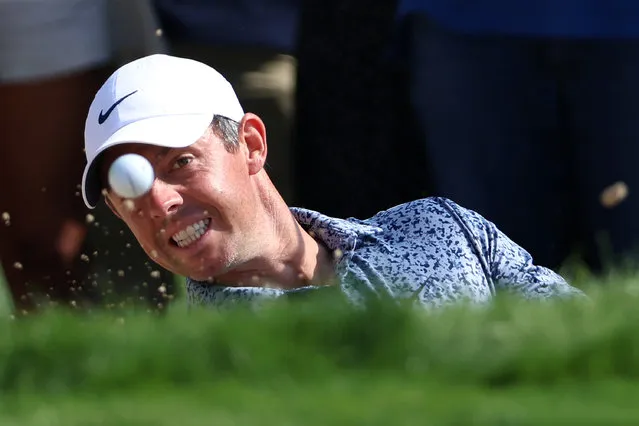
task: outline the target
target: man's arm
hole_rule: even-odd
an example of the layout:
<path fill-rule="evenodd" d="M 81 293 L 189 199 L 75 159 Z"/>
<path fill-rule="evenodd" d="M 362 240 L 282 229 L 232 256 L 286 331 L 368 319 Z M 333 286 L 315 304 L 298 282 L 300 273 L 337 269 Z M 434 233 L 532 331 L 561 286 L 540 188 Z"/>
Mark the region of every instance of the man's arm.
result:
<path fill-rule="evenodd" d="M 262 302 L 269 300 L 282 295 L 284 291 L 280 289 L 259 287 L 229 287 L 216 284 L 212 284 L 200 282 L 187 278 L 185 285 L 187 305 L 191 307 L 205 305 L 211 307 L 226 307 L 250 304 L 257 305 Z"/>
<path fill-rule="evenodd" d="M 487 222 L 492 228 L 491 255 L 490 259 L 491 273 L 496 290 L 503 290 L 517 293 L 529 299 L 538 298 L 584 296 L 582 291 L 568 284 L 560 275 L 548 268 L 534 264 L 532 257 L 525 249 L 515 243 L 502 232 L 494 224 Z"/>
<path fill-rule="evenodd" d="M 585 296 L 582 291 L 570 285 L 558 274 L 548 268 L 534 264 L 532 257 L 526 250 L 514 242 L 492 223 L 477 213 L 459 206 L 446 199 L 447 207 L 460 223 L 466 232 L 476 245 L 476 249 L 485 263 L 486 272 L 489 276 L 496 291 L 505 291 L 518 294 L 528 299 L 537 299 L 555 297 L 562 297 Z"/>

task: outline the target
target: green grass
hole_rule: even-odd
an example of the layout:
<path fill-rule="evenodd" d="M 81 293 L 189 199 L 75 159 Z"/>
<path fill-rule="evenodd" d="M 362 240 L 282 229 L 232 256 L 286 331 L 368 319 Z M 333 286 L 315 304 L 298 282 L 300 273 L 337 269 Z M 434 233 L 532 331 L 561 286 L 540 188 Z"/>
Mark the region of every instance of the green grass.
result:
<path fill-rule="evenodd" d="M 268 306 L 253 313 L 242 309 L 224 311 L 171 309 L 164 317 L 137 312 L 78 314 L 52 311 L 37 317 L 0 321 L 0 425 L 159 425 L 190 424 L 241 425 L 315 425 L 338 424 L 458 425 L 631 424 L 639 421 L 639 330 L 639 280 L 633 274 L 613 274 L 597 281 L 587 277 L 578 283 L 591 295 L 592 302 L 529 303 L 504 298 L 485 308 L 458 307 L 429 312 L 381 304 L 364 311 L 348 308 L 334 298 Z"/>
<path fill-rule="evenodd" d="M 639 415 L 636 386 L 622 383 L 607 383 L 596 385 L 567 385 L 545 388 L 524 386 L 512 389 L 482 389 L 464 386 L 436 386 L 385 378 L 355 380 L 348 376 L 301 387 L 291 384 L 250 386 L 244 383 L 225 381 L 210 385 L 184 389 L 157 388 L 145 391 L 123 391 L 105 396 L 85 394 L 71 398 L 64 396 L 5 398 L 1 404 L 0 422 L 4 425 L 18 424 L 23 425 L 168 425 L 322 425 L 536 425 L 578 424 L 583 425 L 634 425 Z"/>

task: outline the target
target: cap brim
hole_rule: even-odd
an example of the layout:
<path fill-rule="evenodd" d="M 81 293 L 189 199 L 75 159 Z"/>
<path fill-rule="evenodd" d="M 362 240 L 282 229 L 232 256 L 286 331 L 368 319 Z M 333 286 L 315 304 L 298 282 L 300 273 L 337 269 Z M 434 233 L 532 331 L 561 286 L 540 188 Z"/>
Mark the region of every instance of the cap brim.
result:
<path fill-rule="evenodd" d="M 121 128 L 103 143 L 88 162 L 84 170 L 82 181 L 82 194 L 84 201 L 88 208 L 93 209 L 99 201 L 102 189 L 97 165 L 99 156 L 112 147 L 127 143 L 140 143 L 172 148 L 183 148 L 195 143 L 205 132 L 212 121 L 213 117 L 207 114 L 192 114 L 186 115 L 153 117 L 131 123 Z"/>

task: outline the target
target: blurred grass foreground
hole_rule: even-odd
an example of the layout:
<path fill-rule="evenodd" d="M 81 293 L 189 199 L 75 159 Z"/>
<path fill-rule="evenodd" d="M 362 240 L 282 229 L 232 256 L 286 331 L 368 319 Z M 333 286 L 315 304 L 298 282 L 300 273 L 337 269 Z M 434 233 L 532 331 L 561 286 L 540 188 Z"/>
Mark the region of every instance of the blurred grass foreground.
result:
<path fill-rule="evenodd" d="M 225 311 L 173 309 L 163 315 L 130 312 L 81 314 L 50 312 L 30 318 L 0 320 L 0 425 L 319 425 L 478 425 L 639 424 L 639 308 L 639 279 L 634 275 L 611 277 L 594 285 L 582 282 L 592 301 L 528 302 L 503 297 L 490 306 L 472 308 L 463 306 L 427 311 L 380 303 L 365 310 L 351 308 L 332 297 L 275 303 L 253 311 L 238 309 Z"/>

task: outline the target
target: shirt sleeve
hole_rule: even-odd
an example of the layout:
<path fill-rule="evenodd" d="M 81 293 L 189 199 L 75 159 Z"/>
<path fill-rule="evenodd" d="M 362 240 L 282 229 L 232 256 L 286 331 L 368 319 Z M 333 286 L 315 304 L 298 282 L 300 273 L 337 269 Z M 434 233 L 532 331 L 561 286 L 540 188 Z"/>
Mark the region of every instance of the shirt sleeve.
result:
<path fill-rule="evenodd" d="M 264 302 L 280 296 L 284 294 L 283 290 L 273 288 L 257 287 L 229 287 L 202 283 L 191 279 L 187 279 L 185 288 L 186 292 L 186 299 L 188 307 L 202 306 L 224 308 L 232 306 L 244 305 L 247 306 L 252 305 L 256 306 Z"/>
<path fill-rule="evenodd" d="M 551 269 L 534 264 L 532 256 L 523 248 L 517 244 L 496 227 L 497 226 L 474 211 L 459 206 L 447 200 L 446 204 L 456 217 L 468 235 L 482 260 L 485 269 L 496 291 L 515 293 L 527 299 L 541 299 L 555 297 L 586 297 L 582 291 L 567 283 L 565 279 Z"/>

